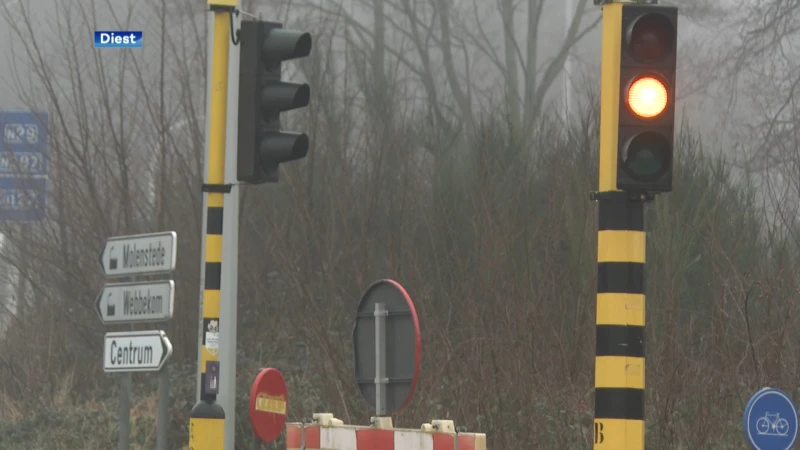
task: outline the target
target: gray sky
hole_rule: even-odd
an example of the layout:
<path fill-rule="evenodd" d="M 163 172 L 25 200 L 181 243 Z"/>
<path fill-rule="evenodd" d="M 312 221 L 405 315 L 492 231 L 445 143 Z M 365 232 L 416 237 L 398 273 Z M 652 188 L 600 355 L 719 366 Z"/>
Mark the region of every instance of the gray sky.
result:
<path fill-rule="evenodd" d="M 85 17 L 77 7 L 65 8 L 65 0 L 2 0 L 11 12 L 23 4 L 29 10 L 46 52 L 56 59 L 65 46 L 56 42 L 60 38 L 58 24 L 66 23 L 64 16 L 71 12 L 69 19 L 86 31 L 84 51 L 91 52 L 92 29 L 128 29 L 145 31 L 145 47 L 149 47 L 151 53 L 159 45 L 152 18 L 140 15 L 148 2 L 141 0 L 89 0 L 85 4 L 96 3 L 96 17 Z M 701 129 L 708 138 L 719 142 L 723 148 L 733 148 L 735 141 L 734 132 L 741 128 L 741 123 L 750 120 L 745 96 L 746 92 L 738 92 L 714 97 L 703 94 L 696 94 L 684 100 L 678 107 L 679 118 L 685 111 L 692 124 Z M 679 81 L 683 87 L 697 82 L 699 78 L 696 65 L 707 64 L 723 46 L 731 42 L 733 30 L 726 29 L 724 23 L 706 19 L 699 26 L 684 16 L 680 17 Z M 600 28 L 598 27 L 584 38 L 573 51 L 574 71 L 573 83 L 583 84 L 587 76 L 595 85 L 599 84 Z M 547 20 L 543 21 L 539 42 L 539 64 L 553 57 L 564 36 L 565 13 L 562 0 L 545 0 Z M 9 63 L 0 65 L 0 79 L 5 85 L 13 84 L 13 72 L 16 64 L 18 74 L 27 75 L 21 42 L 14 36 L 5 20 L 0 18 L 0 32 L 9 45 L 4 44 L 2 58 Z M 476 3 L 484 9 L 481 18 L 489 40 L 499 49 L 503 42 L 501 22 L 495 2 Z M 195 14 L 188 16 L 184 12 L 174 11 L 169 21 L 177 25 L 190 20 L 201 22 L 205 2 L 198 2 Z M 0 108 L 24 108 L 16 98 L 14 88 L 2 88 L 0 92 Z M 371 12 L 353 0 L 345 0 L 341 3 L 366 23 L 371 22 Z M 514 16 L 519 42 L 525 42 L 526 15 L 521 13 Z M 562 80 L 547 94 L 550 101 L 562 98 Z M 583 23 L 588 23 L 600 13 L 600 8 L 590 4 Z M 263 12 L 269 20 L 283 17 L 269 17 L 270 13 L 282 16 L 284 12 L 262 6 L 258 12 Z M 496 75 L 481 77 L 483 87 L 490 87 L 499 81 Z M 732 116 L 725 112 L 734 96 L 739 107 Z M 718 8 L 734 4 L 729 0 L 713 2 Z M 294 16 L 304 13 L 305 9 L 295 6 L 291 9 Z M 472 5 L 474 0 L 458 0 L 457 4 Z M 702 2 L 691 2 L 693 14 Z M 124 17 L 130 12 L 134 12 L 129 20 Z M 323 4 L 330 5 L 337 3 L 330 0 Z M 33 77 L 24 77 L 23 82 Z M 487 60 L 484 67 L 490 67 Z M 175 34 L 180 32 L 176 26 Z"/>

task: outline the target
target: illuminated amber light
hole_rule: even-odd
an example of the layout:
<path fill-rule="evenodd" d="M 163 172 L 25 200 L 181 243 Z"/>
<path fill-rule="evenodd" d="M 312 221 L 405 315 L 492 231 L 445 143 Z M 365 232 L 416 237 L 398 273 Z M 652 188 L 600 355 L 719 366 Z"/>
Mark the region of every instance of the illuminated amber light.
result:
<path fill-rule="evenodd" d="M 652 77 L 642 77 L 633 82 L 628 91 L 628 95 L 627 99 L 630 109 L 637 115 L 644 118 L 652 118 L 657 116 L 665 110 L 668 102 L 668 93 L 665 85 L 657 79 Z"/>

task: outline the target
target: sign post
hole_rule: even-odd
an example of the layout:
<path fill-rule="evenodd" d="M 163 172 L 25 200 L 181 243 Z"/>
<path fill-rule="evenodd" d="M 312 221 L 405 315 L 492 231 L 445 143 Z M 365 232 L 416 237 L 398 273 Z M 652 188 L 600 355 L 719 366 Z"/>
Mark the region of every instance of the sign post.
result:
<path fill-rule="evenodd" d="M 166 450 L 169 420 L 168 411 L 169 379 L 165 365 L 172 353 L 172 345 L 163 330 L 131 331 L 124 332 L 110 332 L 105 335 L 103 368 L 105 372 L 120 372 L 120 427 L 118 449 L 129 450 L 130 420 L 130 397 L 133 372 L 159 372 L 157 427 L 157 450 Z M 104 325 L 141 323 L 169 321 L 173 315 L 175 289 L 173 280 L 146 282 L 133 282 L 106 284 L 94 304 L 99 317 Z M 100 263 L 106 277 L 130 277 L 170 273 L 176 268 L 177 234 L 173 231 L 108 238 L 100 258 Z"/>
<path fill-rule="evenodd" d="M 746 440 L 753 450 L 790 450 L 794 445 L 798 436 L 798 413 L 790 397 L 785 393 L 779 390 L 770 388 L 763 388 L 754 394 L 747 403 L 744 412 L 743 423 Z"/>

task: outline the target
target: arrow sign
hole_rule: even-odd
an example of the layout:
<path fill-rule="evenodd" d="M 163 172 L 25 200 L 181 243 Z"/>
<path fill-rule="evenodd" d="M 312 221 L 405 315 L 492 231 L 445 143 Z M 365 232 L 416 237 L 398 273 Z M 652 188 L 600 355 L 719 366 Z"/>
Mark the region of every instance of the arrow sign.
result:
<path fill-rule="evenodd" d="M 173 317 L 174 294 L 174 283 L 171 279 L 166 281 L 107 284 L 96 300 L 96 309 L 101 320 L 105 324 L 123 323 L 154 322 L 168 320 Z"/>
<path fill-rule="evenodd" d="M 151 330 L 150 331 L 106 333 L 104 349 L 104 372 L 126 372 L 159 371 L 172 353 L 172 345 L 162 330 Z"/>
<path fill-rule="evenodd" d="M 175 268 L 176 262 L 176 251 L 177 235 L 175 231 L 116 237 L 109 238 L 103 252 L 99 258 L 105 275 L 109 277 L 136 275 L 143 275 L 172 272 Z"/>

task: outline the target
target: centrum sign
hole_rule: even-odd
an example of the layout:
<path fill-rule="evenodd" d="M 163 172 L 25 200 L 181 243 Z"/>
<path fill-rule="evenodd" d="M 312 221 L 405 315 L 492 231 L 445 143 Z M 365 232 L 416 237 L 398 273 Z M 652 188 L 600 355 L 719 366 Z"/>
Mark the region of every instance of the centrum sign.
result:
<path fill-rule="evenodd" d="M 158 233 L 116 237 L 109 238 L 101 256 L 101 263 L 106 276 L 142 275 L 171 272 L 175 269 L 177 234 L 173 232 Z"/>
<path fill-rule="evenodd" d="M 105 337 L 104 356 L 104 372 L 158 371 L 172 354 L 172 345 L 162 330 L 150 330 L 150 331 L 106 333 Z"/>

